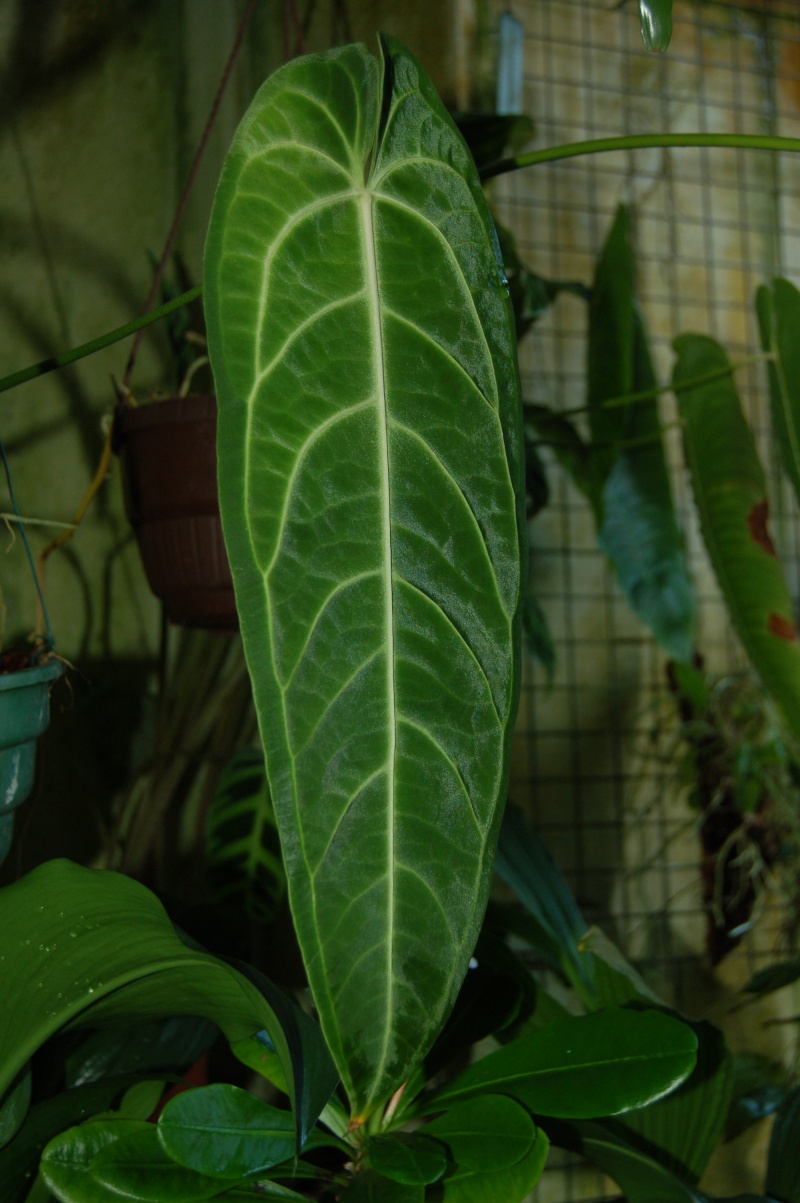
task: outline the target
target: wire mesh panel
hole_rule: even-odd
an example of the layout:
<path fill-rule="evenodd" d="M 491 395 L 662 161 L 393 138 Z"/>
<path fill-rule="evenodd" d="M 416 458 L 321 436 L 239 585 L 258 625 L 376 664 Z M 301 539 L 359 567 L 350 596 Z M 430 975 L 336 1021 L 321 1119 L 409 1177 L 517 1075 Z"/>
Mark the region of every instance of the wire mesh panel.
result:
<path fill-rule="evenodd" d="M 588 920 L 599 924 L 637 961 L 654 989 L 692 1015 L 707 1015 L 723 1025 L 733 1046 L 786 1056 L 787 1028 L 764 1023 L 779 1016 L 774 1001 L 760 1009 L 731 1010 L 735 992 L 755 967 L 774 957 L 782 939 L 780 897 L 759 886 L 758 919 L 732 954 L 712 971 L 706 951 L 707 918 L 699 865 L 698 814 L 688 807 L 675 704 L 667 689 L 666 658 L 628 607 L 598 546 L 591 509 L 543 446 L 551 490 L 550 504 L 531 525 L 531 571 L 534 590 L 549 620 L 558 658 L 553 681 L 529 661 L 526 666 L 512 773 L 512 793 L 523 803 L 568 877 Z M 701 149 L 647 149 L 546 164 L 497 179 L 490 197 L 500 219 L 511 227 L 525 263 L 544 278 L 591 284 L 595 261 L 621 201 L 632 207 L 638 290 L 660 382 L 669 380 L 674 335 L 690 331 L 716 337 L 741 366 L 735 376 L 771 478 L 772 526 L 795 597 L 800 568 L 795 507 L 779 477 L 768 434 L 766 370 L 759 361 L 754 289 L 779 272 L 800 283 L 800 164 L 796 157 L 756 151 Z M 605 0 L 529 0 L 511 5 L 525 29 L 525 109 L 536 125 L 532 147 L 624 134 L 685 131 L 800 135 L 800 11 L 796 4 L 675 3 L 673 41 L 666 55 L 649 54 L 642 46 L 634 4 L 612 5 Z M 579 297 L 563 293 L 520 344 L 524 401 L 566 411 L 586 406 L 586 305 Z M 701 543 L 683 462 L 676 407 L 670 394 L 661 403 L 674 496 L 685 535 L 698 603 L 696 645 L 710 674 L 727 674 L 746 668 Z M 578 1165 L 546 1176 L 535 1198 L 541 1203 L 618 1196 L 615 1184 Z M 729 1147 L 712 1183 L 722 1193 L 762 1188 L 754 1170 L 764 1136 L 757 1131 Z"/>

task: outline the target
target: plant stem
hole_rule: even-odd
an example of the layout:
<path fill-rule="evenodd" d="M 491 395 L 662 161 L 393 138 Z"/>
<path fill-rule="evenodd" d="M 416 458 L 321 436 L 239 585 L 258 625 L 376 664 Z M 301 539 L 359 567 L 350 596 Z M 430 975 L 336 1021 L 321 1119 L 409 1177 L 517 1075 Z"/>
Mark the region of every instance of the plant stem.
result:
<path fill-rule="evenodd" d="M 156 309 L 108 333 L 78 347 L 41 361 L 36 364 L 0 379 L 0 393 L 86 357 L 135 333 L 140 329 L 157 321 L 178 309 L 190 303 L 202 294 L 202 286 L 196 286 Z"/>
<path fill-rule="evenodd" d="M 677 147 L 708 147 L 800 152 L 800 139 L 766 135 L 691 133 L 655 133 L 604 138 L 557 145 L 515 156 L 490 165 L 480 172 L 481 180 L 486 180 L 521 168 L 600 152 Z"/>

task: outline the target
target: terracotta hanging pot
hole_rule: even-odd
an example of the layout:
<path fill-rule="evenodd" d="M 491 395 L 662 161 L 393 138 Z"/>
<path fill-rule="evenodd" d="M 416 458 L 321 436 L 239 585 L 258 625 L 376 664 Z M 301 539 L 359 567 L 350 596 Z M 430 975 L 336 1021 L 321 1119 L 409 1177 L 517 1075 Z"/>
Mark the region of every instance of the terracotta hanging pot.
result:
<path fill-rule="evenodd" d="M 49 724 L 49 687 L 64 671 L 63 663 L 55 659 L 42 665 L 0 674 L 0 865 L 5 860 L 11 844 L 14 822 L 14 811 L 29 797 L 34 777 L 37 738 Z"/>
<path fill-rule="evenodd" d="M 239 630 L 233 586 L 222 534 L 216 482 L 216 399 L 212 396 L 172 397 L 139 407 L 121 409 L 115 418 L 114 445 L 121 461 L 127 514 L 136 534 L 147 578 L 153 593 L 164 603 L 169 620 L 182 625 L 227 631 Z"/>

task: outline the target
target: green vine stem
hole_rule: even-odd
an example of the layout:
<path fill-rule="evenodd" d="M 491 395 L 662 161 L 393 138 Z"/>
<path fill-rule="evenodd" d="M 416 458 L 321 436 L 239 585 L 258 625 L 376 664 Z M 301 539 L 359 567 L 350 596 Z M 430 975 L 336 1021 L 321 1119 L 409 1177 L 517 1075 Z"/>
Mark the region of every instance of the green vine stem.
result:
<path fill-rule="evenodd" d="M 639 135 L 630 135 L 574 142 L 541 149 L 502 160 L 485 168 L 480 174 L 482 181 L 526 167 L 595 153 L 642 149 L 705 147 L 800 152 L 800 139 L 765 135 L 697 133 L 652 133 Z"/>
<path fill-rule="evenodd" d="M 705 147 L 800 152 L 800 139 L 765 135 L 695 133 L 658 134 L 653 133 L 574 142 L 546 148 L 499 161 L 483 170 L 480 175 L 483 181 L 526 167 L 596 153 L 626 150 L 678 147 Z M 196 299 L 202 292 L 200 285 L 155 310 L 116 330 L 91 342 L 0 379 L 0 393 L 89 355 L 135 333 L 142 328 Z"/>
<path fill-rule="evenodd" d="M 193 301 L 202 294 L 202 286 L 196 286 L 158 308 L 149 312 L 119 328 L 78 347 L 46 359 L 36 364 L 0 379 L 0 394 L 30 380 L 58 369 L 105 348 L 134 334 L 142 328 L 157 321 Z"/>

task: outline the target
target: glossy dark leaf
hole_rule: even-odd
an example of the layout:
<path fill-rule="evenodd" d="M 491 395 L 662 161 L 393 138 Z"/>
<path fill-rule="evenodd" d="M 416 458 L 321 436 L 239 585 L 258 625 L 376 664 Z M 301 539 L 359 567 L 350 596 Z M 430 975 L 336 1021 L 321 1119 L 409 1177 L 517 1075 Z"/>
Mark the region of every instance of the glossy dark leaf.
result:
<path fill-rule="evenodd" d="M 672 0 L 639 0 L 639 7 L 640 27 L 643 40 L 647 49 L 653 51 L 665 51 L 669 46 L 672 34 Z"/>
<path fill-rule="evenodd" d="M 26 1065 L 19 1072 L 16 1079 L 2 1097 L 2 1105 L 0 1105 L 0 1151 L 4 1148 L 13 1138 L 23 1124 L 30 1105 L 31 1095 L 31 1075 L 30 1066 Z"/>
<path fill-rule="evenodd" d="M 218 1178 L 206 1175 L 176 1163 L 166 1152 L 159 1140 L 159 1133 L 154 1125 L 148 1124 L 140 1129 L 127 1133 L 97 1152 L 90 1162 L 89 1173 L 92 1180 L 112 1193 L 151 1203 L 193 1203 L 220 1195 L 227 1185 Z"/>
<path fill-rule="evenodd" d="M 800 1132 L 800 1088 L 795 1088 L 782 1103 L 776 1114 L 770 1139 L 766 1180 L 766 1193 L 784 1203 L 800 1203 Z"/>
<path fill-rule="evenodd" d="M 32 1107 L 22 1127 L 12 1142 L 0 1151 L 0 1203 L 20 1203 L 27 1193 L 43 1149 L 55 1136 L 92 1115 L 108 1110 L 138 1079 L 134 1076 L 110 1077 L 92 1084 L 74 1087 Z"/>
<path fill-rule="evenodd" d="M 692 1185 L 698 1182 L 723 1131 L 733 1090 L 733 1063 L 722 1033 L 707 1021 L 691 1025 L 698 1040 L 697 1064 L 691 1074 L 671 1095 L 648 1106 L 630 1113 L 620 1123 L 628 1143 L 648 1153 L 682 1180 Z"/>
<path fill-rule="evenodd" d="M 787 728 L 796 738 L 800 737 L 800 647 L 794 622 L 792 600 L 767 526 L 768 510 L 764 475 L 752 434 L 744 416 L 726 353 L 713 339 L 698 335 L 681 335 L 674 343 L 678 358 L 673 372 L 684 429 L 684 444 L 703 537 L 729 613 L 752 664 Z M 713 375 L 703 383 L 689 383 Z"/>
<path fill-rule="evenodd" d="M 157 1072 L 179 1072 L 192 1066 L 219 1036 L 219 1028 L 210 1021 L 190 1016 L 171 1016 L 164 1020 L 127 1024 L 124 1029 L 104 1028 L 92 1033 L 71 1052 L 64 1063 L 67 1086 L 81 1086 L 114 1075 Z"/>
<path fill-rule="evenodd" d="M 179 1094 L 165 1106 L 158 1123 L 158 1136 L 164 1149 L 170 1158 L 184 1166 L 211 1177 L 237 1179 L 272 1167 L 291 1158 L 295 1148 L 295 1131 L 292 1113 L 278 1109 L 235 1086 L 219 1083 Z"/>
<path fill-rule="evenodd" d="M 697 1040 L 690 1028 L 662 1012 L 610 1008 L 596 1014 L 565 1019 L 520 1037 L 471 1065 L 432 1097 L 424 1109 L 429 1113 L 459 1100 L 491 1092 L 511 1095 L 535 1113 L 559 1117 L 588 1118 L 619 1113 L 645 1105 L 668 1093 L 689 1076 L 695 1064 Z"/>
<path fill-rule="evenodd" d="M 523 1203 L 528 1197 L 541 1176 L 545 1166 L 549 1150 L 549 1143 L 543 1131 L 537 1130 L 529 1152 L 520 1160 L 506 1168 L 489 1170 L 468 1168 L 464 1165 L 456 1165 L 435 1189 L 432 1196 L 436 1203 Z"/>
<path fill-rule="evenodd" d="M 40 1173 L 45 1184 L 54 1192 L 61 1203 L 108 1203 L 109 1191 L 92 1179 L 90 1172 L 91 1163 L 102 1150 L 112 1145 L 125 1134 L 144 1131 L 149 1127 L 146 1123 L 133 1121 L 105 1120 L 94 1120 L 69 1129 L 51 1140 L 44 1151 L 40 1166 Z"/>
<path fill-rule="evenodd" d="M 495 862 L 495 871 L 515 892 L 535 923 L 536 949 L 553 966 L 574 982 L 591 987 L 591 962 L 579 952 L 578 944 L 586 929 L 586 923 L 560 870 L 548 851 L 519 808 L 509 800 L 504 814 Z"/>
<path fill-rule="evenodd" d="M 484 1094 L 457 1104 L 426 1126 L 423 1130 L 447 1146 L 451 1160 L 462 1169 L 488 1174 L 509 1168 L 515 1165 L 528 1155 L 537 1137 L 537 1132 L 529 1113 L 512 1099 L 504 1095 Z"/>
<path fill-rule="evenodd" d="M 270 983 L 256 985 L 234 967 L 181 940 L 159 901 L 145 887 L 121 874 L 85 869 L 66 861 L 50 861 L 0 892 L 0 961 L 12 963 L 20 979 L 34 983 L 34 988 L 9 995 L 0 1011 L 0 1093 L 45 1040 L 65 1026 L 96 1026 L 107 1021 L 124 1025 L 191 1011 L 215 1023 L 233 1044 L 267 1028 L 280 1057 L 295 1106 L 301 1138 L 318 1116 L 310 1112 L 319 1097 L 310 1089 L 300 1033 L 309 1019 Z"/>
<path fill-rule="evenodd" d="M 784 469 L 792 482 L 796 496 L 800 502 L 800 291 L 786 279 L 776 277 L 771 288 L 763 286 L 757 290 L 756 307 L 763 350 L 776 357 L 768 363 L 771 410 L 774 431 Z"/>
<path fill-rule="evenodd" d="M 375 1138 L 369 1142 L 368 1155 L 370 1164 L 375 1171 L 393 1181 L 410 1185 L 426 1185 L 437 1181 L 445 1172 L 447 1160 L 443 1146 L 423 1133 L 398 1132 Z"/>
<path fill-rule="evenodd" d="M 242 122 L 223 169 L 210 225 L 204 268 L 204 298 L 219 405 L 219 484 L 223 522 L 287 871 L 293 917 L 320 1019 L 358 1120 L 367 1116 L 403 1082 L 429 1046 L 458 991 L 482 920 L 507 777 L 510 739 L 517 704 L 525 527 L 518 383 L 511 309 L 498 260 L 492 223 L 470 154 L 417 62 L 391 39 L 379 64 L 363 45 L 292 61 L 268 79 Z"/>
<path fill-rule="evenodd" d="M 238 909 L 261 923 L 270 923 L 285 892 L 285 878 L 275 817 L 266 777 L 263 754 L 255 749 L 243 748 L 236 752 L 223 771 L 209 809 L 206 826 L 206 863 L 215 900 Z"/>

